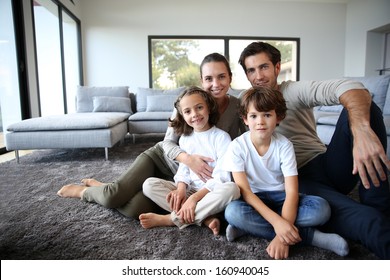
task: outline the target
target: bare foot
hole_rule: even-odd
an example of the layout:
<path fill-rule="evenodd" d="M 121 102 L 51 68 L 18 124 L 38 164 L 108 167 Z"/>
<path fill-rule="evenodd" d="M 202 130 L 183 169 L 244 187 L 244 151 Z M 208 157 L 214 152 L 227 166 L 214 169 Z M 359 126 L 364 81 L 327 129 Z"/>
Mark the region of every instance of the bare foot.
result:
<path fill-rule="evenodd" d="M 165 215 L 161 215 L 153 213 L 144 213 L 139 216 L 140 223 L 143 228 L 147 229 L 155 227 L 166 226 L 174 226 L 174 223 L 171 221 L 170 214 Z"/>
<path fill-rule="evenodd" d="M 211 217 L 209 217 L 204 220 L 204 224 L 211 229 L 214 235 L 217 236 L 219 234 L 220 228 L 220 223 L 219 219 L 213 216 Z"/>
<path fill-rule="evenodd" d="M 89 187 L 93 186 L 91 187 L 96 187 L 105 185 L 105 183 L 100 182 L 95 179 L 91 178 L 92 179 L 82 179 L 81 181 L 85 186 Z"/>
<path fill-rule="evenodd" d="M 88 187 L 73 184 L 69 184 L 62 187 L 57 193 L 59 196 L 69 198 L 81 198 L 81 197 L 83 193 L 86 189 Z"/>

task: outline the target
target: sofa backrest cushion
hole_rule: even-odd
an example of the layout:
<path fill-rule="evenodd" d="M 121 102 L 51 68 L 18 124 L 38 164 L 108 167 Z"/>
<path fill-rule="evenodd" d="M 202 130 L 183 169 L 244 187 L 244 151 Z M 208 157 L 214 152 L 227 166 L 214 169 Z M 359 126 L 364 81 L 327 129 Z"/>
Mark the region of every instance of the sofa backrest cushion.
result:
<path fill-rule="evenodd" d="M 130 102 L 130 98 L 126 97 L 103 96 L 94 96 L 93 99 L 93 112 L 123 112 L 132 114 L 131 104 Z"/>
<path fill-rule="evenodd" d="M 127 86 L 111 87 L 96 87 L 82 86 L 78 86 L 77 90 L 76 99 L 77 112 L 93 112 L 94 108 L 93 97 L 97 96 L 124 97 L 129 98 L 129 90 Z"/>
<path fill-rule="evenodd" d="M 147 111 L 148 103 L 147 96 L 166 95 L 172 95 L 177 97 L 180 94 L 184 91 L 185 87 L 181 87 L 173 89 L 165 90 L 161 89 L 145 88 L 139 87 L 135 95 L 136 99 L 136 106 L 137 112 L 143 112 Z M 170 109 L 171 112 L 173 109 L 173 104 L 172 102 Z M 163 111 L 170 111 L 167 109 Z"/>
<path fill-rule="evenodd" d="M 165 94 L 163 95 L 151 95 L 147 96 L 147 103 L 146 112 L 172 112 L 174 107 L 174 104 L 177 98 L 177 95 L 173 95 Z"/>
<path fill-rule="evenodd" d="M 357 78 L 353 78 L 351 79 L 357 80 L 363 83 L 363 84 L 371 94 L 374 102 L 378 105 L 379 108 L 383 111 L 385 105 L 390 79 L 390 75 L 381 75 L 383 76 L 363 77 Z"/>
<path fill-rule="evenodd" d="M 385 114 L 385 104 L 387 99 L 389 87 L 390 79 L 390 75 L 381 75 L 383 76 L 361 77 L 348 77 L 348 79 L 356 80 L 362 83 L 372 96 L 373 100 Z M 317 110 L 328 112 L 339 112 L 343 109 L 342 105 L 335 105 L 333 106 L 317 106 Z M 390 99 L 388 102 L 388 110 L 390 113 Z"/>

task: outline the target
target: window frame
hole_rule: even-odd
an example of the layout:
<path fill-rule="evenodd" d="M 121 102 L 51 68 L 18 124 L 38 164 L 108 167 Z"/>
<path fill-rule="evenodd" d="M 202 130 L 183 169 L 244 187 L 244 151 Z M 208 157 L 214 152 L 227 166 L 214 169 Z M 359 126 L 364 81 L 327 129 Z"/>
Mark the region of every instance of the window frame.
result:
<path fill-rule="evenodd" d="M 210 36 L 212 35 L 204 36 L 178 35 L 148 35 L 148 56 L 149 78 L 149 87 L 153 89 L 152 64 L 152 41 L 157 39 L 161 39 L 165 40 L 169 39 L 176 40 L 181 40 L 179 39 L 188 40 L 192 39 L 195 40 L 200 40 L 204 39 L 213 40 L 224 40 L 224 55 L 230 63 L 230 57 L 229 40 L 240 40 L 263 41 L 292 41 L 296 42 L 297 49 L 296 58 L 297 61 L 296 66 L 296 81 L 299 81 L 300 77 L 300 37 L 279 37 L 257 36 Z"/>

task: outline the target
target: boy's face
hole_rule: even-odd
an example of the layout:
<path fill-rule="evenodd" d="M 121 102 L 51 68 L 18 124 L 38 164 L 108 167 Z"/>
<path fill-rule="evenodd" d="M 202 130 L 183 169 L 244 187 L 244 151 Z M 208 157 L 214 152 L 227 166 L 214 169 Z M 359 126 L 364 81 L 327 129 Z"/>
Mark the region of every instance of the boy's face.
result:
<path fill-rule="evenodd" d="M 255 55 L 247 57 L 244 62 L 246 69 L 246 75 L 248 80 L 253 87 L 260 87 L 264 86 L 273 89 L 278 89 L 277 78 L 280 72 L 280 63 L 278 63 L 274 66 L 272 62 L 269 58 L 266 53 L 260 53 Z"/>
<path fill-rule="evenodd" d="M 252 103 L 248 108 L 248 112 L 244 120 L 245 124 L 248 126 L 251 133 L 251 137 L 256 137 L 254 138 L 265 140 L 270 138 L 276 127 L 279 122 L 275 110 L 273 110 L 266 112 L 260 112 L 256 110 Z"/>

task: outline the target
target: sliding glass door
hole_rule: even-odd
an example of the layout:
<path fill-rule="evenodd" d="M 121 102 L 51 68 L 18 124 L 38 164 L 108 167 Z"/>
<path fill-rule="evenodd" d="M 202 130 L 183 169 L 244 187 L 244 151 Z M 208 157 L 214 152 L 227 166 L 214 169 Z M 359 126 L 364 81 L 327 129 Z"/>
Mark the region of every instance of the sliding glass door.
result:
<path fill-rule="evenodd" d="M 75 18 L 70 15 L 66 10 L 55 2 L 46 0 L 34 0 L 34 17 L 35 33 L 37 56 L 39 92 L 40 106 L 41 116 L 69 113 L 75 111 L 75 97 L 77 86 L 81 84 L 81 70 L 79 26 Z"/>
<path fill-rule="evenodd" d="M 0 80 L 0 149 L 1 153 L 5 151 L 4 133 L 8 125 L 21 120 L 21 112 L 19 88 L 18 67 L 16 52 L 15 28 L 13 23 L 12 0 L 1 0 L 0 3 Z"/>

